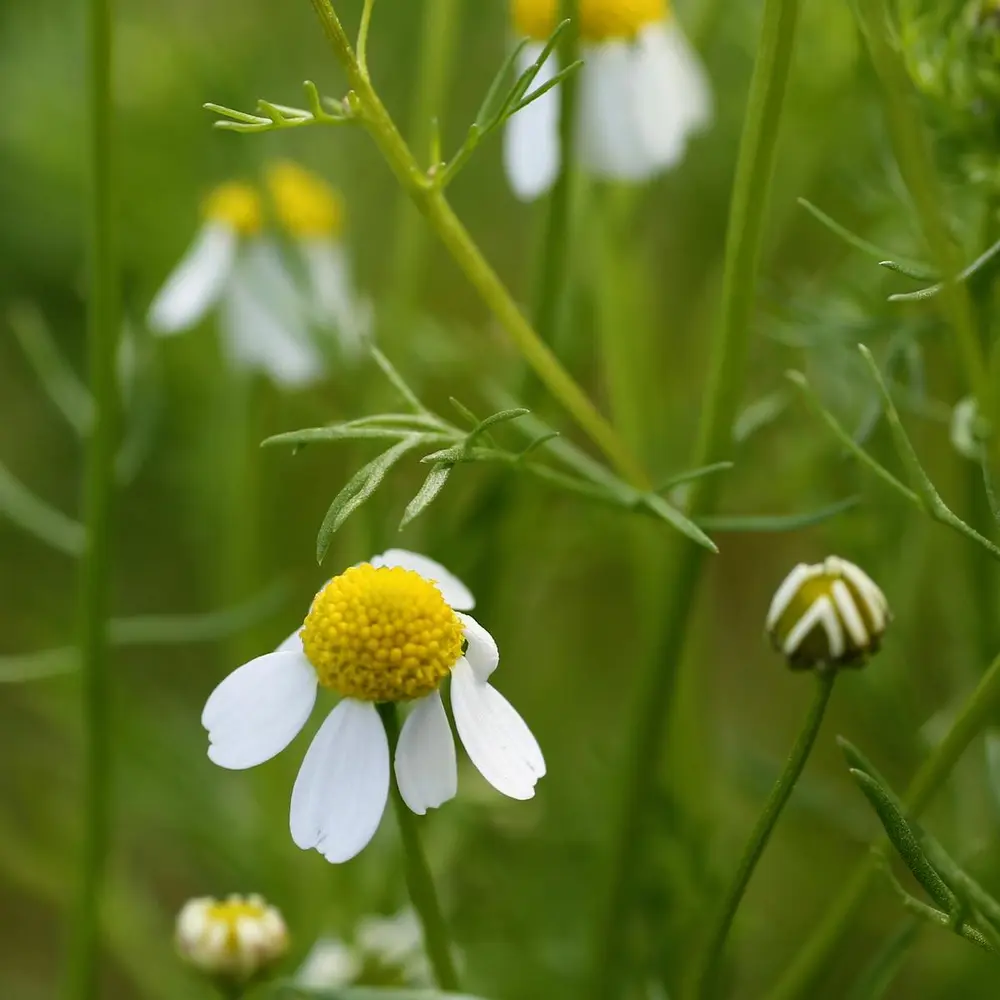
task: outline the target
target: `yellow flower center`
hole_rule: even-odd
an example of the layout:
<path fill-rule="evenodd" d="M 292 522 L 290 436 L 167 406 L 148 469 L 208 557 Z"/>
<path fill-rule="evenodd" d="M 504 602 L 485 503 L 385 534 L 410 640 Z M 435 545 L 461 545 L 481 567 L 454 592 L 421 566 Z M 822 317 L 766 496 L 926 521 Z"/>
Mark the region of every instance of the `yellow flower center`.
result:
<path fill-rule="evenodd" d="M 264 919 L 266 912 L 266 906 L 260 898 L 235 896 L 228 899 L 214 902 L 206 911 L 206 917 L 210 922 L 226 924 L 230 931 L 234 933 L 238 921 L 245 918 L 256 920 Z"/>
<path fill-rule="evenodd" d="M 294 237 L 303 238 L 322 236 L 337 236 L 342 231 L 344 214 L 342 200 L 335 190 L 318 176 L 289 161 L 283 161 L 271 166 L 267 172 L 267 181 L 278 220 Z"/>
<path fill-rule="evenodd" d="M 593 42 L 634 38 L 645 26 L 666 19 L 669 10 L 668 0 L 579 0 L 579 18 L 580 36 L 584 41 Z M 512 0 L 512 15 L 517 32 L 521 35 L 537 41 L 545 41 L 555 29 L 559 15 L 559 0 Z"/>
<path fill-rule="evenodd" d="M 247 236 L 257 234 L 262 226 L 262 209 L 260 197 L 255 189 L 247 183 L 234 181 L 222 184 L 209 194 L 203 205 L 202 211 L 205 218 L 212 221 L 225 223 L 242 235 Z"/>
<path fill-rule="evenodd" d="M 434 584 L 412 571 L 396 567 L 376 568 L 367 563 L 351 568 L 332 580 L 315 598 L 301 633 L 305 654 L 315 669 L 320 683 L 344 696 L 375 702 L 389 702 L 419 698 L 436 690 L 462 654 L 462 624 Z"/>

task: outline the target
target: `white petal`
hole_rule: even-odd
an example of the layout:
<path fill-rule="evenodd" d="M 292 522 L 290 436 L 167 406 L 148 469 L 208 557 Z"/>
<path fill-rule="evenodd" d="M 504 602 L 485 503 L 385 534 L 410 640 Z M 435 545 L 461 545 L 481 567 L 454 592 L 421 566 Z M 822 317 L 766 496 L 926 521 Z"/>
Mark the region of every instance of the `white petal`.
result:
<path fill-rule="evenodd" d="M 147 319 L 150 329 L 159 334 L 172 334 L 195 326 L 218 300 L 232 271 L 237 249 L 238 235 L 229 225 L 211 221 L 203 226 L 193 243 L 157 294 L 149 309 Z"/>
<path fill-rule="evenodd" d="M 305 302 L 286 271 L 276 248 L 265 241 L 257 240 L 249 246 L 237 261 L 231 281 L 223 299 L 220 321 L 226 348 L 234 365 L 249 370 L 262 371 L 280 385 L 292 387 L 304 386 L 321 378 L 324 373 L 323 358 L 311 338 Z"/>
<path fill-rule="evenodd" d="M 558 85 L 512 116 L 505 125 L 503 148 L 504 165 L 508 180 L 515 195 L 522 200 L 532 200 L 547 191 L 554 181 L 559 168 L 560 157 L 558 132 L 560 100 Z M 517 60 L 517 73 L 521 74 L 540 57 L 544 45 L 537 43 L 530 43 L 524 47 Z M 541 68 L 530 89 L 535 90 L 553 77 L 557 71 L 557 57 L 552 53 Z"/>
<path fill-rule="evenodd" d="M 464 583 L 437 562 L 425 556 L 402 549 L 390 549 L 380 555 L 373 557 L 370 564 L 376 567 L 400 567 L 414 571 L 436 585 L 447 603 L 456 611 L 471 610 L 475 605 L 475 599 Z"/>
<path fill-rule="evenodd" d="M 302 626 L 300 626 L 276 647 L 275 652 L 292 652 L 304 655 L 304 648 L 301 637 Z"/>
<path fill-rule="evenodd" d="M 616 40 L 589 47 L 580 77 L 578 137 L 580 159 L 591 173 L 605 178 L 640 181 L 676 164 L 683 156 L 689 136 L 709 123 L 712 114 L 710 86 L 699 60 L 677 24 L 673 20 L 648 26 L 634 41 Z"/>
<path fill-rule="evenodd" d="M 523 720 L 504 697 L 489 684 L 477 678 L 470 664 L 462 657 L 453 669 L 451 685 L 452 706 L 459 735 L 472 762 L 491 785 L 504 794 L 515 799 L 527 799 L 533 797 L 535 784 L 545 773 L 545 763 L 537 742 Z"/>
<path fill-rule="evenodd" d="M 309 238 L 299 242 L 306 268 L 312 297 L 321 323 L 334 326 L 338 336 L 342 351 L 350 358 L 356 357 L 362 352 L 371 335 L 372 312 L 370 304 L 358 298 L 352 281 L 350 263 L 344 248 L 339 242 L 326 238 Z"/>
<path fill-rule="evenodd" d="M 380 824 L 389 789 L 389 749 L 384 727 L 373 703 L 344 698 L 333 710 L 321 726 L 307 752 L 293 788 L 290 817 L 292 839 L 302 849 L 314 848 L 335 864 L 355 857 L 369 842 Z"/>
<path fill-rule="evenodd" d="M 300 731 L 311 713 L 317 693 L 316 673 L 304 656 L 290 652 L 275 652 L 266 654 L 248 662 L 229 675 L 215 688 L 205 705 L 201 721 L 211 740 L 207 756 L 217 764 L 228 769 L 243 769 L 255 766 L 271 758 L 285 748 Z"/>
<path fill-rule="evenodd" d="M 458 612 L 458 618 L 463 622 L 463 633 L 467 642 L 465 656 L 479 680 L 486 681 L 495 670 L 499 662 L 499 653 L 497 645 L 491 634 L 471 616 Z"/>
<path fill-rule="evenodd" d="M 397 744 L 394 767 L 400 794 L 407 806 L 415 813 L 422 815 L 430 808 L 435 808 L 454 797 L 457 791 L 457 763 L 453 737 L 439 692 L 435 692 L 415 703 L 404 723 Z"/>

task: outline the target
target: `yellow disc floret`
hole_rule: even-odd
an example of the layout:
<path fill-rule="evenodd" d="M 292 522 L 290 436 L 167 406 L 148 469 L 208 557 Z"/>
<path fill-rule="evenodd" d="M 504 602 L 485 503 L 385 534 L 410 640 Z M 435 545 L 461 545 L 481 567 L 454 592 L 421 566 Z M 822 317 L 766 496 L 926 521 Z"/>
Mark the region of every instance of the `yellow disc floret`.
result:
<path fill-rule="evenodd" d="M 333 579 L 315 598 L 301 633 L 305 654 L 315 669 L 320 683 L 344 696 L 375 702 L 388 702 L 419 698 L 436 690 L 458 660 L 462 651 L 462 624 L 434 584 L 410 570 L 360 564 Z"/>
<path fill-rule="evenodd" d="M 335 190 L 320 177 L 289 161 L 282 161 L 271 166 L 267 173 L 267 181 L 278 220 L 294 237 L 301 238 L 339 235 L 342 229 L 344 214 L 342 200 Z"/>
<path fill-rule="evenodd" d="M 579 0 L 579 16 L 580 36 L 584 41 L 593 42 L 634 38 L 645 26 L 665 19 L 669 10 L 667 0 Z M 515 26 L 520 35 L 539 41 L 545 41 L 555 29 L 559 15 L 559 0 L 512 0 L 512 13 Z"/>
<path fill-rule="evenodd" d="M 254 235 L 260 231 L 262 224 L 262 209 L 260 196 L 252 186 L 243 182 L 233 181 L 219 185 L 205 200 L 202 210 L 204 217 L 212 221 L 225 223 L 244 236 Z"/>

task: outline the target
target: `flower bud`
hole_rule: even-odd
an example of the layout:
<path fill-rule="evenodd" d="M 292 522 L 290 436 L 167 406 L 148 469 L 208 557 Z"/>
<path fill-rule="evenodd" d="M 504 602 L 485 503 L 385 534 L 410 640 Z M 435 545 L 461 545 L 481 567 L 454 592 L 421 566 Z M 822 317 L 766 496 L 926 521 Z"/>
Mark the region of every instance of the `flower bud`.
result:
<path fill-rule="evenodd" d="M 280 912 L 258 895 L 242 896 L 234 895 L 222 901 L 207 897 L 189 900 L 177 916 L 176 939 L 178 951 L 183 959 L 207 975 L 226 980 L 243 982 L 252 978 L 282 957 L 288 949 L 288 933 Z"/>
<path fill-rule="evenodd" d="M 799 564 L 785 578 L 772 599 L 766 622 L 766 629 L 775 647 L 785 655 L 791 667 L 797 669 L 864 665 L 870 655 L 877 651 L 886 626 L 891 617 L 887 602 L 881 590 L 859 567 L 836 556 L 830 556 L 822 564 Z"/>

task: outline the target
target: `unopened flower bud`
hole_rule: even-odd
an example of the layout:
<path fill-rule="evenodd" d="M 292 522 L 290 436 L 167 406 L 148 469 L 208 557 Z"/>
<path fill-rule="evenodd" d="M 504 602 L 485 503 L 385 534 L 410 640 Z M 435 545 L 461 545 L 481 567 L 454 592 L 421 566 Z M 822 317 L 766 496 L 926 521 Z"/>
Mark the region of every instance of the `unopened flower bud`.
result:
<path fill-rule="evenodd" d="M 798 669 L 864 665 L 870 655 L 878 651 L 882 635 L 891 617 L 887 602 L 881 590 L 859 567 L 835 555 L 818 564 L 799 564 L 789 573 L 774 595 L 766 621 L 766 628 L 774 646 L 786 656 L 791 667 Z"/>
<path fill-rule="evenodd" d="M 281 958 L 288 949 L 288 933 L 280 912 L 258 895 L 242 896 L 234 895 L 222 901 L 207 897 L 189 900 L 179 913 L 176 926 L 176 939 L 178 950 L 183 959 L 207 975 L 221 979 L 244 982 L 251 979 Z"/>
<path fill-rule="evenodd" d="M 977 403 L 974 397 L 968 396 L 958 402 L 953 410 L 950 426 L 950 437 L 953 447 L 963 456 L 977 462 L 983 454 L 983 447 L 989 436 L 989 428 L 987 423 L 980 415 Z"/>

